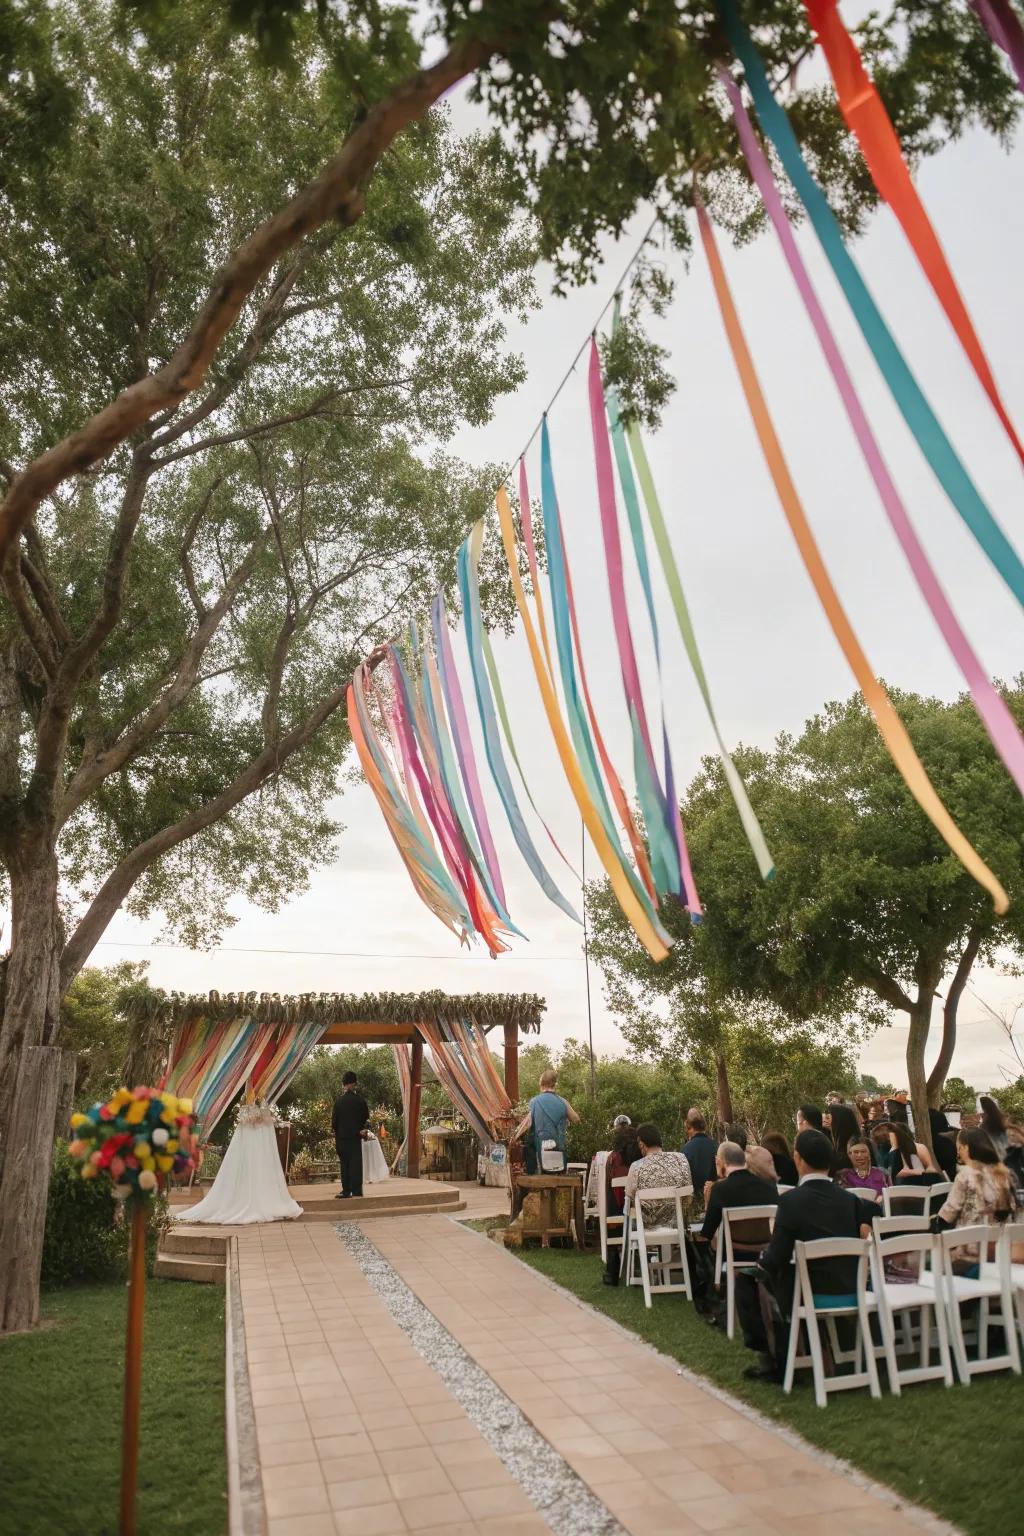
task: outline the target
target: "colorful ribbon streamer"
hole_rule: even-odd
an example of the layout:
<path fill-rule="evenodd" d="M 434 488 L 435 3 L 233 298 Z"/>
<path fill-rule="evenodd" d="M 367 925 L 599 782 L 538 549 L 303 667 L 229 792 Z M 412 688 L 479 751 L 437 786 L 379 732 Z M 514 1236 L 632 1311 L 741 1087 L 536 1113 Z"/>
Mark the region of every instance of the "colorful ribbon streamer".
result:
<path fill-rule="evenodd" d="M 659 961 L 667 956 L 671 941 L 658 921 L 647 896 L 631 871 L 623 864 L 617 844 L 609 835 L 605 820 L 590 793 L 561 716 L 551 677 L 547 670 L 519 573 L 515 531 L 507 495 L 502 487 L 498 489 L 496 501 L 503 541 L 517 606 L 523 621 L 530 653 L 545 709 L 562 765 L 589 834 L 625 916 L 652 957 Z M 550 523 L 545 518 L 545 531 L 548 538 L 549 571 L 553 591 L 558 578 L 554 566 L 555 554 L 550 541 Z M 581 720 L 578 696 L 573 688 L 571 701 L 567 692 L 570 719 Z M 546 431 L 542 439 L 542 452 L 546 442 Z M 481 524 L 473 531 L 481 536 Z M 565 640 L 559 642 L 560 652 Z"/>
<path fill-rule="evenodd" d="M 630 423 L 626 433 L 656 545 L 686 653 L 702 696 L 709 721 L 714 732 L 725 778 L 762 878 L 767 881 L 774 876 L 775 866 L 758 819 L 752 807 L 743 781 L 727 748 L 718 724 L 692 621 L 664 516 L 639 428 L 635 421 Z"/>
<path fill-rule="evenodd" d="M 989 679 L 963 631 L 920 542 L 890 474 L 796 244 L 796 240 L 768 162 L 760 146 L 742 102 L 739 89 L 725 70 L 718 74 L 729 97 L 745 156 L 779 239 L 788 264 L 839 391 L 855 435 L 890 522 L 903 549 L 918 586 L 969 687 L 976 708 L 997 751 L 1024 794 L 1024 742 L 1006 704 Z"/>
<path fill-rule="evenodd" d="M 599 508 L 614 629 L 619 652 L 621 678 L 630 721 L 637 791 L 644 817 L 652 869 L 659 891 L 682 895 L 693 919 L 699 919 L 701 910 L 680 821 L 671 775 L 671 761 L 665 732 L 666 784 L 661 784 L 655 762 L 634 647 L 625 590 L 622 549 L 618 526 L 611 451 L 605 413 L 605 398 L 596 341 L 591 340 L 588 386 Z M 639 519 L 638 505 L 631 509 Z M 634 504 L 637 497 L 630 481 Z"/>
<path fill-rule="evenodd" d="M 482 620 L 480 607 L 478 570 L 482 545 L 483 521 L 476 524 L 458 552 L 458 574 L 464 612 L 466 639 L 487 759 L 514 838 L 529 868 L 549 899 L 576 922 L 581 921 L 573 906 L 562 894 L 547 871 L 527 830 L 509 775 L 503 752 L 481 644 Z"/>
<path fill-rule="evenodd" d="M 1019 602 L 1024 603 L 1024 565 L 989 510 L 944 431 L 898 347 L 845 244 L 842 233 L 824 195 L 811 174 L 785 111 L 774 97 L 761 60 L 733 0 L 718 0 L 720 15 L 734 53 L 741 61 L 762 127 L 776 149 L 785 170 L 803 204 L 822 247 L 898 408 L 951 503 Z"/>
<path fill-rule="evenodd" d="M 908 788 L 940 835 L 972 876 L 990 893 L 997 913 L 1006 912 L 1009 902 L 1003 887 L 953 821 L 931 783 L 907 733 L 886 692 L 874 674 L 831 581 L 783 455 L 738 316 L 706 211 L 698 193 L 695 199 L 699 227 L 720 312 L 754 426 L 785 515 L 803 561 L 831 627 L 850 666 L 894 762 Z"/>
<path fill-rule="evenodd" d="M 1024 26 L 1009 0 L 971 0 L 972 6 L 992 40 L 1009 58 L 1021 90 L 1024 91 Z"/>
<path fill-rule="evenodd" d="M 1006 410 L 984 351 L 939 240 L 913 182 L 898 137 L 884 105 L 863 64 L 862 58 L 838 11 L 837 0 L 804 0 L 805 8 L 831 71 L 842 115 L 856 137 L 877 190 L 894 213 L 1020 459 L 1024 462 L 1024 448 Z"/>

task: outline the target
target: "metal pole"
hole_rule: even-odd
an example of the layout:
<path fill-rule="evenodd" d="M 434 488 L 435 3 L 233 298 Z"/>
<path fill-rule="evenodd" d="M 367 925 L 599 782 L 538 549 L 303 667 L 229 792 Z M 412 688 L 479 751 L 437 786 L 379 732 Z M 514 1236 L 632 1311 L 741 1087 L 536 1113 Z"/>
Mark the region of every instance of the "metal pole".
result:
<path fill-rule="evenodd" d="M 589 945 L 585 877 L 585 844 L 586 838 L 585 825 L 581 816 L 581 887 L 586 991 L 588 1026 L 588 1037 L 590 1056 L 590 1093 L 592 1098 L 596 1098 L 596 1076 L 592 1026 L 592 1012 L 589 961 Z"/>

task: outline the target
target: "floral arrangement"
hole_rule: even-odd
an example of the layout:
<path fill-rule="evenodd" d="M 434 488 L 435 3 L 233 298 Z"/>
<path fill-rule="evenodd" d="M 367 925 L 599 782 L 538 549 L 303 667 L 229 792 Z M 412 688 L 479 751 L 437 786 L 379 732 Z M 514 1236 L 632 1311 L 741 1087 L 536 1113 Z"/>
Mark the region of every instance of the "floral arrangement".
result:
<path fill-rule="evenodd" d="M 236 1128 L 274 1125 L 277 1119 L 275 1110 L 265 1101 L 257 1101 L 252 1103 L 240 1102 L 235 1111 L 235 1118 Z"/>
<path fill-rule="evenodd" d="M 140 1086 L 132 1090 L 120 1087 L 106 1104 L 94 1104 L 88 1111 L 71 1115 L 71 1126 L 75 1136 L 68 1148 L 70 1155 L 81 1163 L 81 1178 L 90 1179 L 109 1173 L 112 1195 L 118 1199 L 148 1199 L 155 1191 L 164 1189 L 170 1176 L 180 1177 L 197 1167 L 193 1137 L 194 1119 L 192 1101 L 155 1089 Z"/>

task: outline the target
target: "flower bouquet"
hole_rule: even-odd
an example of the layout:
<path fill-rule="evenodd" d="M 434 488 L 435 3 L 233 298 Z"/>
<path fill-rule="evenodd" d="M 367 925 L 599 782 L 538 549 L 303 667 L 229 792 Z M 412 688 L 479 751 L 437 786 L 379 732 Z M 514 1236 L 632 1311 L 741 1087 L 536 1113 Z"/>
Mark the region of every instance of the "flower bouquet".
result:
<path fill-rule="evenodd" d="M 146 1232 L 154 1194 L 165 1189 L 170 1179 L 188 1174 L 197 1164 L 192 1102 L 156 1088 L 118 1089 L 107 1103 L 93 1105 L 89 1110 L 70 1117 L 74 1138 L 69 1144 L 69 1154 L 80 1162 L 82 1179 L 110 1176 L 112 1197 L 129 1203 L 132 1215 L 126 1348 L 119 1536 L 135 1536 L 145 1268 Z"/>

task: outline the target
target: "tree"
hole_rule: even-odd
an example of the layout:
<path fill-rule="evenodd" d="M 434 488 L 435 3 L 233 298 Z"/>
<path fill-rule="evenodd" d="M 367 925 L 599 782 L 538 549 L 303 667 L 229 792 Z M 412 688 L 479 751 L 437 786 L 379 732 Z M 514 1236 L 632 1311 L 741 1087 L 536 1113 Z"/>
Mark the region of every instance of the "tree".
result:
<path fill-rule="evenodd" d="M 949 1077 L 945 1083 L 941 1102 L 946 1103 L 963 1113 L 975 1113 L 978 1095 L 976 1089 L 968 1084 L 962 1077 Z"/>
<path fill-rule="evenodd" d="M 76 1057 L 75 1099 L 81 1105 L 109 1097 L 112 1091 L 126 1082 L 125 1069 L 132 1048 L 133 1030 L 122 1004 L 125 992 L 145 983 L 147 963 L 124 961 L 108 967 L 86 967 L 72 982 L 61 1002 L 61 1036 L 64 1047 Z"/>
<path fill-rule="evenodd" d="M 178 912 L 191 939 L 212 928 L 224 890 L 281 900 L 328 847 L 333 828 L 309 809 L 327 797 L 344 744 L 343 679 L 377 633 L 395 629 L 428 590 L 450 584 L 450 549 L 493 481 L 414 451 L 461 419 L 479 420 L 516 374 L 501 357 L 500 309 L 524 303 L 528 251 L 515 210 L 534 215 L 559 282 L 593 274 L 603 234 L 619 232 L 639 202 L 661 197 L 672 238 L 684 246 L 691 171 L 699 162 L 713 209 L 741 234 L 757 223 L 737 144 L 713 82 L 723 45 L 712 6 L 652 0 L 629 6 L 597 0 L 435 0 L 428 17 L 433 62 L 425 62 L 412 8 L 366 0 L 330 6 L 295 0 L 136 2 L 130 23 L 115 0 L 27 0 L 0 10 L 0 200 L 6 237 L 0 292 L 3 310 L 0 541 L 0 856 L 11 881 L 12 937 L 0 1032 L 0 1328 L 30 1323 L 41 1219 L 42 1204 L 40 1114 L 11 1110 L 50 1093 L 61 998 L 119 903 Z M 948 7 L 912 7 L 867 25 L 871 61 L 911 154 L 927 152 L 974 120 L 1007 135 L 1018 110 L 1011 79 L 971 18 Z M 811 44 L 798 0 L 772 1 L 754 15 L 765 56 L 847 227 L 856 229 L 874 199 L 832 103 L 818 87 L 798 88 L 794 69 Z M 466 74 L 504 133 L 454 148 L 434 103 Z M 56 905 L 61 874 L 78 886 L 86 910 L 66 935 Z M 280 76 L 261 72 L 258 51 L 287 67 Z M 232 33 L 236 23 L 253 30 L 258 50 Z"/>
<path fill-rule="evenodd" d="M 756 1024 L 740 1023 L 728 1031 L 727 1054 L 736 1120 L 751 1126 L 758 1137 L 768 1130 L 779 1130 L 791 1138 L 795 1128 L 795 1111 L 800 1104 L 808 1102 L 823 1105 L 828 1091 L 849 1094 L 858 1086 L 852 1039 L 819 1034 L 815 1029 L 791 1025 L 775 1031 L 766 1031 Z"/>
<path fill-rule="evenodd" d="M 946 703 L 892 690 L 894 703 L 936 788 L 960 826 L 1003 882 L 1011 898 L 1009 913 L 997 920 L 987 897 L 950 853 L 909 794 L 885 750 L 859 695 L 827 706 L 796 738 L 780 735 L 773 753 L 745 751 L 737 759 L 776 861 L 777 876 L 769 885 L 760 884 L 717 762 L 707 761 L 684 800 L 687 834 L 706 905 L 706 920 L 680 943 L 670 963 L 682 978 L 697 976 L 714 989 L 772 1003 L 793 1018 L 879 1022 L 892 1010 L 908 1014 L 907 1072 L 917 1126 L 926 1135 L 928 1099 L 924 1059 L 934 1001 L 946 974 L 964 981 L 974 960 L 992 961 L 1004 951 L 1020 952 L 1024 939 L 1024 807 L 966 697 Z M 1017 723 L 1024 721 L 1024 684 L 1003 692 Z M 955 1028 L 955 1007 L 947 1006 L 943 1024 L 948 1037 Z"/>

